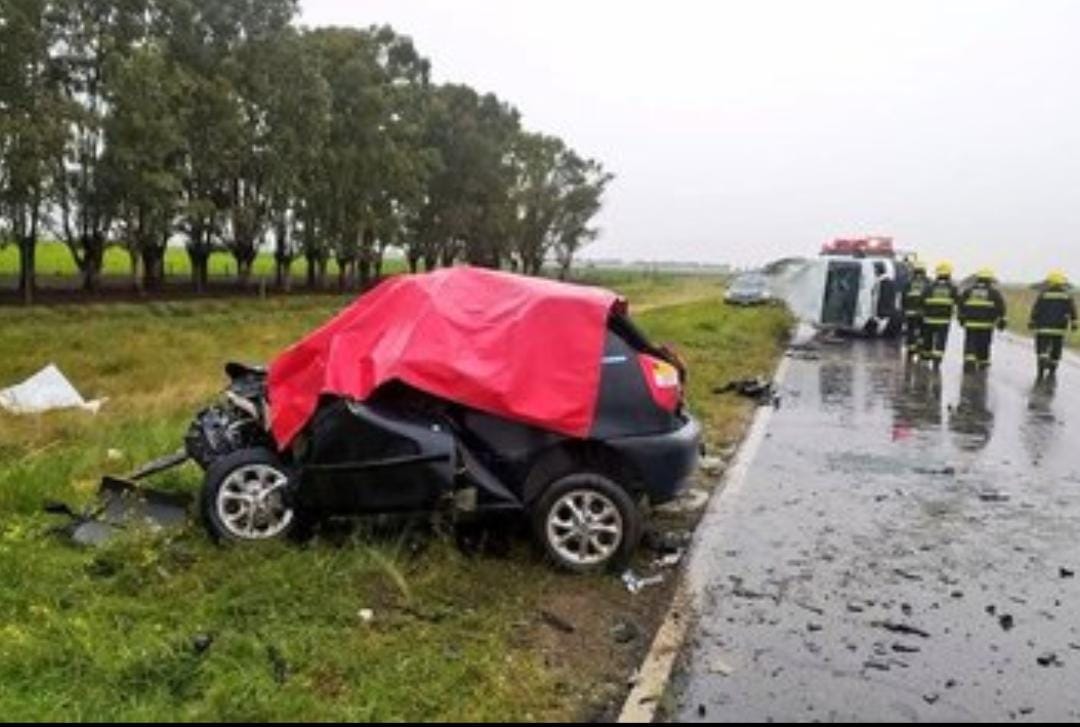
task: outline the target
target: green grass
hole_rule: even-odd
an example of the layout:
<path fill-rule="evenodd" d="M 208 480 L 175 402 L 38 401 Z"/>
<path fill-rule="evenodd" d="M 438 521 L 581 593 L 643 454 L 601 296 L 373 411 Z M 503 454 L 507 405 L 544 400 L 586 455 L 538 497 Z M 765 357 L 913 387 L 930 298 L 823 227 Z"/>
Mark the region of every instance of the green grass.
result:
<path fill-rule="evenodd" d="M 39 243 L 36 260 L 38 275 L 44 277 L 74 277 L 78 275 L 78 269 L 68 247 L 62 243 L 50 241 Z M 110 277 L 125 277 L 131 274 L 131 260 L 127 251 L 118 247 L 109 247 L 105 253 L 102 273 Z M 166 251 L 165 270 L 167 278 L 188 279 L 191 273 L 190 261 L 184 247 L 171 247 Z M 235 276 L 237 268 L 235 260 L 229 252 L 216 252 L 211 255 L 209 263 L 210 277 L 227 278 Z M 18 249 L 13 245 L 0 247 L 0 276 L 17 276 L 19 269 Z M 253 275 L 256 280 L 263 277 L 271 280 L 275 274 L 275 263 L 272 253 L 265 251 L 259 254 L 253 266 Z M 293 262 L 292 273 L 295 278 L 303 278 L 306 274 L 307 265 L 304 257 L 299 257 Z M 384 266 L 387 272 L 399 272 L 405 266 L 402 261 L 388 259 Z M 327 267 L 328 275 L 336 275 L 338 270 L 332 259 Z"/>
<path fill-rule="evenodd" d="M 1007 300 L 1009 328 L 1018 333 L 1025 335 L 1030 335 L 1028 324 L 1033 306 L 1038 295 L 1037 291 L 1027 287 L 1007 286 L 1003 290 Z M 1067 339 L 1068 346 L 1075 348 L 1080 348 L 1080 332 L 1073 332 Z"/>
<path fill-rule="evenodd" d="M 39 511 L 46 498 L 82 504 L 92 499 L 100 474 L 117 473 L 176 447 L 191 414 L 223 385 L 222 364 L 228 358 L 263 361 L 344 305 L 347 299 L 300 296 L 284 299 L 114 305 L 0 310 L 0 383 L 15 382 L 52 360 L 88 395 L 111 397 L 97 417 L 74 411 L 27 417 L 0 416 L 0 714 L 6 720 L 474 720 L 583 718 L 620 695 L 627 673 L 612 666 L 610 620 L 639 608 L 643 597 L 630 597 L 613 578 L 575 578 L 553 573 L 521 542 L 505 556 L 465 556 L 444 538 L 419 540 L 399 532 L 292 546 L 217 548 L 195 527 L 166 537 L 135 533 L 99 550 L 76 550 L 48 533 L 55 520 Z M 768 373 L 776 363 L 787 321 L 780 310 L 725 309 L 712 282 L 644 282 L 631 296 L 643 327 L 658 340 L 674 342 L 691 365 L 691 401 L 717 444 L 736 439 L 750 410 L 744 401 L 710 394 L 711 387 L 738 376 Z M 551 604 L 577 604 L 577 617 L 596 622 L 554 645 L 536 610 Z M 194 492 L 200 475 L 191 466 L 163 477 L 163 487 Z M 706 298 L 684 301 L 688 284 Z M 201 634 L 213 638 L 208 649 L 194 648 Z M 359 616 L 363 608 L 376 613 L 370 624 Z"/>

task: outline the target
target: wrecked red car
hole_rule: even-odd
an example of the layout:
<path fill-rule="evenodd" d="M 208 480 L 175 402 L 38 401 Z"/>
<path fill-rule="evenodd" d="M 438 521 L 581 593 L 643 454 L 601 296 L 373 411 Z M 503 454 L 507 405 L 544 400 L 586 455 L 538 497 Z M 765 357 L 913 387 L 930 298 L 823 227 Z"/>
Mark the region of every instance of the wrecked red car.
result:
<path fill-rule="evenodd" d="M 554 563 L 572 571 L 592 571 L 623 563 L 634 550 L 643 531 L 641 502 L 667 502 L 681 490 L 697 465 L 701 428 L 684 408 L 682 364 L 666 349 L 651 344 L 629 319 L 625 301 L 608 291 L 469 267 L 388 279 L 279 356 L 266 369 L 229 364 L 230 383 L 221 402 L 197 415 L 185 439 L 187 453 L 205 469 L 201 512 L 213 536 L 231 541 L 281 538 L 324 516 L 449 510 L 457 514 L 507 512 L 527 516 L 537 540 Z"/>

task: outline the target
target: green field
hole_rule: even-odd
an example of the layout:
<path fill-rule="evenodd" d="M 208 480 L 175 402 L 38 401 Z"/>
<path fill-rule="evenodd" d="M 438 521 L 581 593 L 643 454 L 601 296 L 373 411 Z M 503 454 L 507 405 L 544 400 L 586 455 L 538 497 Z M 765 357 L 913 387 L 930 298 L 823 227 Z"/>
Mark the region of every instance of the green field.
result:
<path fill-rule="evenodd" d="M 263 361 L 346 303 L 344 298 L 298 296 L 278 299 L 0 309 L 0 386 L 20 380 L 50 361 L 58 364 L 87 397 L 110 397 L 97 417 L 75 411 L 23 418 L 0 414 L 0 714 L 6 720 L 499 720 L 589 718 L 616 708 L 647 634 L 631 648 L 614 646 L 609 633 L 617 617 L 643 618 L 662 609 L 646 594 L 632 598 L 612 577 L 575 578 L 553 573 L 522 540 L 505 553 L 465 555 L 447 537 L 421 538 L 398 532 L 318 539 L 305 546 L 214 547 L 197 526 L 169 536 L 133 534 L 101 550 L 75 550 L 48 532 L 55 519 L 39 512 L 44 499 L 89 503 L 102 473 L 120 473 L 176 447 L 190 416 L 223 385 L 222 363 L 228 359 Z M 780 309 L 737 310 L 724 307 L 716 279 L 627 278 L 620 284 L 644 328 L 659 341 L 672 341 L 691 365 L 690 398 L 713 444 L 727 444 L 739 437 L 751 407 L 743 400 L 713 395 L 710 388 L 731 378 L 770 373 L 781 351 L 789 321 Z M 190 466 L 159 478 L 159 486 L 188 491 L 198 489 L 199 473 Z M 571 616 L 579 628 L 572 634 L 557 633 L 538 618 L 540 608 Z M 369 623 L 359 615 L 364 608 L 375 612 Z"/>
<path fill-rule="evenodd" d="M 44 242 L 39 244 L 37 251 L 37 272 L 40 277 L 77 277 L 78 269 L 68 247 L 60 242 Z M 124 277 L 131 275 L 131 258 L 127 251 L 118 247 L 110 247 L 105 253 L 102 274 L 109 277 Z M 166 251 L 165 270 L 167 278 L 188 279 L 191 273 L 190 261 L 184 247 L 171 247 Z M 210 256 L 209 273 L 211 277 L 227 278 L 235 276 L 237 268 L 234 258 L 228 252 L 215 252 Z M 13 245 L 0 247 L 0 276 L 14 277 L 18 275 L 19 267 L 18 249 Z M 275 264 L 272 252 L 262 251 L 253 265 L 252 277 L 272 279 L 275 273 Z M 306 276 L 307 264 L 303 257 L 299 257 L 293 262 L 292 273 L 295 278 Z M 404 266 L 403 260 L 387 259 L 385 266 L 387 272 L 400 271 Z M 338 271 L 337 265 L 331 260 L 328 266 L 328 275 L 336 275 Z"/>

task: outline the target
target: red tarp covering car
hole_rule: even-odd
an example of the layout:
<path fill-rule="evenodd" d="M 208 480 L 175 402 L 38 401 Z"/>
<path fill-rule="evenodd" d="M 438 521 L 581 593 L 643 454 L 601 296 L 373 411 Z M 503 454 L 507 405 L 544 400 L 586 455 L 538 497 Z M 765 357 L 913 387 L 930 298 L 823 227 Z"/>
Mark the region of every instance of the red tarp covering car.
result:
<path fill-rule="evenodd" d="M 272 432 L 279 446 L 284 448 L 302 430 L 315 410 L 320 396 L 328 394 L 364 400 L 386 382 L 399 381 L 430 394 L 501 417 L 528 423 L 570 436 L 586 437 L 592 425 L 597 401 L 607 321 L 612 309 L 626 304 L 611 291 L 461 266 L 428 274 L 393 277 L 361 297 L 332 320 L 278 356 L 271 365 L 268 379 Z"/>

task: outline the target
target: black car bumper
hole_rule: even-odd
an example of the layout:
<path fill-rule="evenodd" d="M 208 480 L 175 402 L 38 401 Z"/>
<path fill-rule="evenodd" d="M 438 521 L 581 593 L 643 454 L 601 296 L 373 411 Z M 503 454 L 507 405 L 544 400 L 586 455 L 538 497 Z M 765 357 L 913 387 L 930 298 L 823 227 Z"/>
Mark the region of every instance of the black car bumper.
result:
<path fill-rule="evenodd" d="M 696 470 L 701 449 L 702 429 L 698 421 L 692 417 L 688 417 L 682 427 L 669 433 L 609 439 L 608 444 L 621 454 L 635 469 L 642 479 L 646 494 L 652 504 L 662 504 L 673 499 L 688 486 L 692 474 Z"/>

